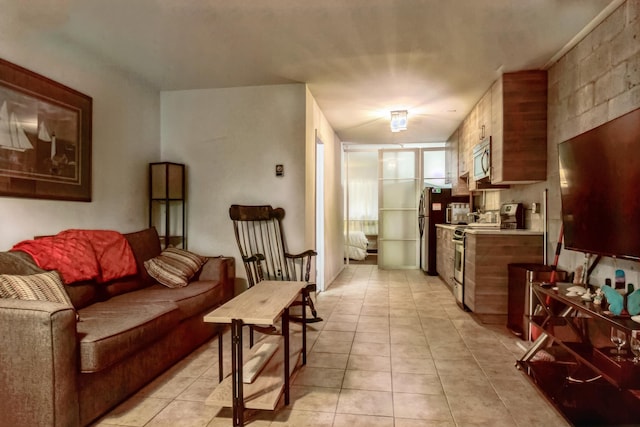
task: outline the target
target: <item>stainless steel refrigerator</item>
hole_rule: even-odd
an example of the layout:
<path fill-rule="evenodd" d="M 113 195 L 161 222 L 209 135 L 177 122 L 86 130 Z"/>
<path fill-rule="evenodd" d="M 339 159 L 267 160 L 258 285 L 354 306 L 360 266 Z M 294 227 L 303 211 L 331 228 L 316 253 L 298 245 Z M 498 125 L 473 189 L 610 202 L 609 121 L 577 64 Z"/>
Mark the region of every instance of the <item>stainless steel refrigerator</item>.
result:
<path fill-rule="evenodd" d="M 436 231 L 435 224 L 445 223 L 445 215 L 446 209 L 449 203 L 468 203 L 470 199 L 466 196 L 451 196 L 451 189 L 447 189 L 434 187 L 425 187 L 421 193 L 419 201 L 418 214 L 418 221 L 420 236 L 420 269 L 430 275 L 437 275 L 436 264 Z"/>

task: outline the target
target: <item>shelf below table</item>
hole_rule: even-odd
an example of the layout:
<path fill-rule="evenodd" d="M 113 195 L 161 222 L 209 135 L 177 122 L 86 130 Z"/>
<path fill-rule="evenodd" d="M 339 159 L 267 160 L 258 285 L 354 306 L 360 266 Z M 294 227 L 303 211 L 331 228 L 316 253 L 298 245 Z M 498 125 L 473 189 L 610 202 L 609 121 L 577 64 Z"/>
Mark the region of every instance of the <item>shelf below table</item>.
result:
<path fill-rule="evenodd" d="M 248 409 L 274 410 L 283 392 L 284 384 L 284 337 L 273 336 L 265 336 L 256 342 L 253 347 L 244 357 L 245 363 L 253 357 L 263 343 L 277 343 L 278 348 L 252 383 L 247 383 L 243 385 L 244 407 Z M 229 374 L 216 388 L 206 400 L 204 404 L 215 406 L 232 407 L 232 378 Z M 295 371 L 302 349 L 301 331 L 291 330 L 290 337 L 290 363 L 289 376 Z"/>

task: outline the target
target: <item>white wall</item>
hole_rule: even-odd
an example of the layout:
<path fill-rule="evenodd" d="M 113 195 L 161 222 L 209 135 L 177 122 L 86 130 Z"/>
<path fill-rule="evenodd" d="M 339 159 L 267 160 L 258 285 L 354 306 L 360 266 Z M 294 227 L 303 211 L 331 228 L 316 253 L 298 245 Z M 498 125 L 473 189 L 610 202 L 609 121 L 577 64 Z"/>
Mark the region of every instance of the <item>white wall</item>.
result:
<path fill-rule="evenodd" d="M 4 59 L 43 75 L 83 93 L 93 98 L 92 203 L 0 197 L 0 250 L 8 250 L 17 242 L 38 235 L 55 233 L 67 228 L 97 228 L 114 229 L 125 232 L 138 230 L 147 226 L 147 163 L 159 160 L 160 150 L 159 114 L 160 100 L 158 91 L 124 71 L 114 68 L 105 60 L 89 54 L 80 48 L 52 38 L 38 38 L 24 30 L 19 21 L 0 14 L 0 56 Z"/>
<path fill-rule="evenodd" d="M 169 91 L 161 93 L 161 143 L 163 160 L 187 164 L 188 230 L 188 246 L 190 250 L 209 255 L 239 256 L 228 212 L 230 204 L 268 204 L 286 209 L 284 224 L 290 252 L 298 252 L 315 247 L 315 135 L 316 128 L 325 145 L 325 193 L 327 237 L 325 243 L 327 250 L 325 276 L 329 281 L 336 276 L 342 263 L 342 248 L 340 168 L 340 143 L 305 85 L 300 84 L 178 91 Z M 284 177 L 275 177 L 275 164 L 284 164 Z M 243 268 L 239 263 L 236 270 L 238 277 L 247 278 Z"/>
<path fill-rule="evenodd" d="M 228 210 L 231 204 L 255 205 L 268 204 L 286 209 L 284 224 L 290 252 L 303 251 L 311 242 L 304 239 L 305 209 L 305 85 L 301 84 L 162 92 L 161 97 L 161 134 L 162 160 L 187 164 L 188 249 L 204 254 L 239 257 Z M 284 164 L 284 177 L 275 177 L 275 164 Z M 246 277 L 242 264 L 237 263 L 238 277 Z"/>
<path fill-rule="evenodd" d="M 324 243 L 325 251 L 325 287 L 333 281 L 344 267 L 343 255 L 344 251 L 343 222 L 342 160 L 342 151 L 341 142 L 328 122 L 311 93 L 307 90 L 306 115 L 307 165 L 307 189 L 306 204 L 308 213 L 305 231 L 308 241 L 314 242 L 312 247 L 316 247 L 315 241 L 315 155 L 316 133 L 325 145 L 324 184 L 324 201 L 325 205 L 324 214 L 325 239 Z"/>

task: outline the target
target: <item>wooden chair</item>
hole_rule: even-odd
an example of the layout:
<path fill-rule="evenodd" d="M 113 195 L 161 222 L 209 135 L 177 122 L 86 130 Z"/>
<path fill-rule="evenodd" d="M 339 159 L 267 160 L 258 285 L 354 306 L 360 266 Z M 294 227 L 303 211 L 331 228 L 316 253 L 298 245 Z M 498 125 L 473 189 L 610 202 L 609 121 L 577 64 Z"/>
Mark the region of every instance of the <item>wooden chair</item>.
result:
<path fill-rule="evenodd" d="M 306 282 L 305 294 L 316 291 L 316 284 L 310 282 L 310 273 L 313 260 L 317 253 L 310 249 L 298 254 L 290 254 L 287 248 L 282 221 L 285 215 L 284 209 L 280 208 L 273 209 L 270 205 L 254 206 L 234 205 L 229 208 L 229 214 L 232 221 L 236 239 L 246 273 L 249 288 L 263 280 L 298 281 Z M 307 316 L 306 323 L 322 321 L 318 315 L 311 298 L 307 298 L 307 304 L 311 311 L 312 317 Z M 302 321 L 298 316 L 291 316 L 292 321 Z"/>

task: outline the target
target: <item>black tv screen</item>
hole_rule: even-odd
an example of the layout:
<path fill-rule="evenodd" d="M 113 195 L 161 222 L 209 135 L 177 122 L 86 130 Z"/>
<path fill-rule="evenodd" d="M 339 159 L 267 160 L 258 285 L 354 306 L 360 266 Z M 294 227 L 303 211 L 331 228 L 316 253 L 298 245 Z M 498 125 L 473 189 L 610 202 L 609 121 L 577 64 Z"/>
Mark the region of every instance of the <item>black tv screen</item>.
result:
<path fill-rule="evenodd" d="M 593 254 L 640 260 L 640 108 L 625 115 L 559 144 L 559 168 L 565 248 Z"/>

